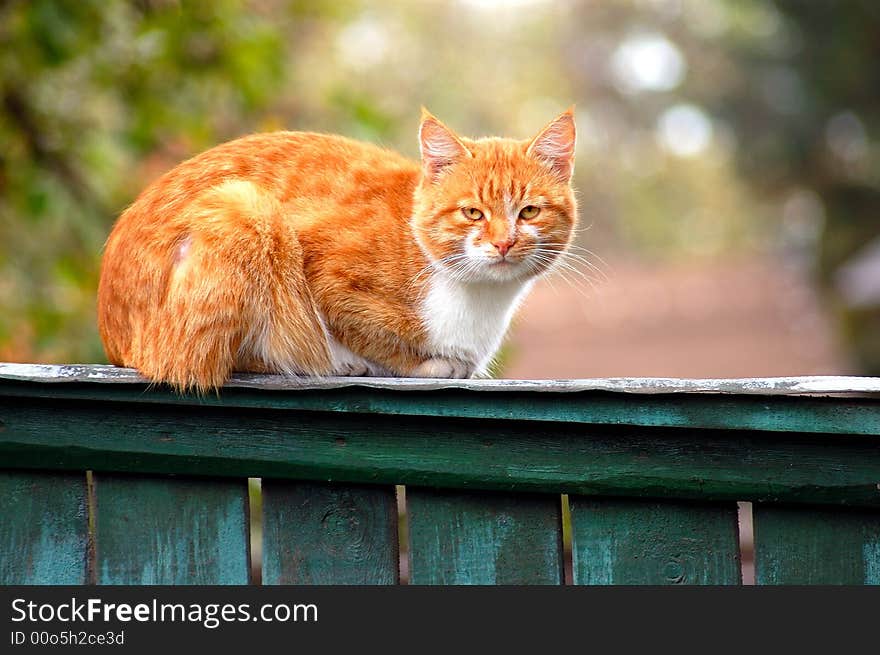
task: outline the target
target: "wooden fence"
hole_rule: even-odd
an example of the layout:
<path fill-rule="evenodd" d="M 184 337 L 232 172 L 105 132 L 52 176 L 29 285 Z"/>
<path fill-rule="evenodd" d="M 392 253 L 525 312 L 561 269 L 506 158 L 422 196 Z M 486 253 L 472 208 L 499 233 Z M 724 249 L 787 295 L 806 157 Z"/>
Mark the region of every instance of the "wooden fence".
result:
<path fill-rule="evenodd" d="M 564 580 L 562 511 L 570 512 L 572 581 L 576 584 L 738 584 L 742 581 L 736 502 L 753 502 L 756 580 L 759 584 L 880 583 L 880 378 L 830 377 L 729 380 L 638 379 L 550 381 L 470 381 L 367 379 L 292 380 L 271 376 L 237 376 L 217 396 L 182 396 L 147 384 L 132 371 L 113 367 L 0 364 L 0 584 L 244 584 L 251 581 L 248 478 L 262 478 L 262 580 L 264 584 L 394 584 L 399 582 L 397 485 L 405 485 L 410 582 L 417 584 L 561 584 Z"/>

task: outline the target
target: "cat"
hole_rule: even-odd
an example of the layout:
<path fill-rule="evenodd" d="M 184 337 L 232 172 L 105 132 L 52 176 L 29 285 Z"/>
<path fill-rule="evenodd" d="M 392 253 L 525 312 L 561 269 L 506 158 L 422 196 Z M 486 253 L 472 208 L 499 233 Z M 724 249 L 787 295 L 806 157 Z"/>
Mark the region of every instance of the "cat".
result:
<path fill-rule="evenodd" d="M 178 390 L 204 392 L 220 388 L 233 371 L 309 375 L 463 378 L 484 374 L 501 343 L 516 308 L 537 277 L 551 270 L 570 246 L 577 221 L 576 201 L 572 185 L 576 132 L 572 108 L 558 116 L 530 140 L 462 138 L 423 108 L 419 131 L 421 163 L 382 148 L 335 135 L 289 131 L 251 135 L 214 147 L 184 162 L 155 181 L 119 216 L 104 247 L 98 293 L 98 326 L 108 359 L 113 365 L 133 367 L 153 381 L 167 383 Z"/>

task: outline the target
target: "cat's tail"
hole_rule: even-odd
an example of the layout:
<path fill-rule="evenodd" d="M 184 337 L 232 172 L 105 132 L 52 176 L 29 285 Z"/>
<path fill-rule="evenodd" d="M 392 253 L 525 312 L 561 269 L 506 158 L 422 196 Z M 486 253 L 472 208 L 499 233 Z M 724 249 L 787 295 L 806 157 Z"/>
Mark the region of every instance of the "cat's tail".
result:
<path fill-rule="evenodd" d="M 327 332 L 304 276 L 302 250 L 295 232 L 276 199 L 248 181 L 229 180 L 209 190 L 190 203 L 176 224 L 185 228 L 161 254 L 166 272 L 162 290 L 136 302 L 126 301 L 129 311 L 129 348 L 106 347 L 112 362 L 115 352 L 122 363 L 139 369 L 147 378 L 168 383 L 182 391 L 192 389 L 202 393 L 219 388 L 234 370 L 295 374 L 328 374 L 331 364 Z M 148 250 L 149 245 L 134 245 Z"/>

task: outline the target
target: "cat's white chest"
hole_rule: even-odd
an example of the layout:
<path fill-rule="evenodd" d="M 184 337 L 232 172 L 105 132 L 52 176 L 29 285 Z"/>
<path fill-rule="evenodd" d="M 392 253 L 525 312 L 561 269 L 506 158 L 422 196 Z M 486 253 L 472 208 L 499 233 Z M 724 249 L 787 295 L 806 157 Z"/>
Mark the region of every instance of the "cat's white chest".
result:
<path fill-rule="evenodd" d="M 422 305 L 422 318 L 427 331 L 431 355 L 456 358 L 475 365 L 477 373 L 483 373 L 500 345 L 519 303 L 532 286 L 532 282 L 482 283 L 460 283 L 439 274 L 431 278 L 429 290 Z"/>

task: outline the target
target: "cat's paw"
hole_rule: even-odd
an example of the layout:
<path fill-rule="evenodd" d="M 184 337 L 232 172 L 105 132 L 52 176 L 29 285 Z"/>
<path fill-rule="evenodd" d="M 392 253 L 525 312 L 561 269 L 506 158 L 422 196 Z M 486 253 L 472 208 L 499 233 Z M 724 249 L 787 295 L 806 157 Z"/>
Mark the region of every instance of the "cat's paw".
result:
<path fill-rule="evenodd" d="M 349 377 L 362 377 L 369 376 L 371 373 L 370 368 L 366 362 L 347 362 L 338 366 L 334 374 L 338 376 Z"/>
<path fill-rule="evenodd" d="M 468 364 L 460 360 L 440 358 L 431 358 L 423 362 L 410 373 L 411 377 L 460 379 L 469 378 L 473 372 L 473 368 Z"/>

